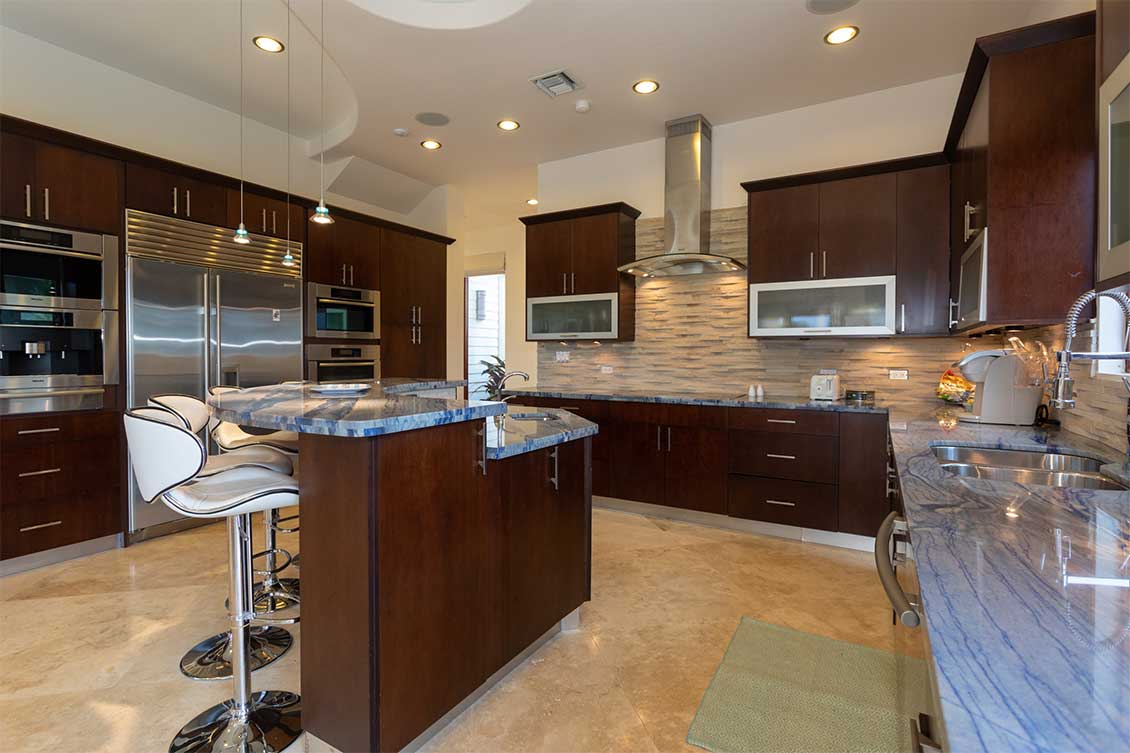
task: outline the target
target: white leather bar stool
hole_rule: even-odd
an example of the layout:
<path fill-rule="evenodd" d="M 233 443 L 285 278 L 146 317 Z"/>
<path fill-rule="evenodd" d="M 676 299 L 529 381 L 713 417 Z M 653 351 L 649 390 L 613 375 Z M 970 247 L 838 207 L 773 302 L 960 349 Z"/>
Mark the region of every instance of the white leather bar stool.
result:
<path fill-rule="evenodd" d="M 251 691 L 250 624 L 254 616 L 250 609 L 251 575 L 251 514 L 298 503 L 298 489 L 293 477 L 258 467 L 235 468 L 204 478 L 196 476 L 206 463 L 207 453 L 202 443 L 189 429 L 168 420 L 160 408 L 140 408 L 126 412 L 123 417 L 132 467 L 142 497 L 151 503 L 158 499 L 180 514 L 200 518 L 227 518 L 229 541 L 229 575 L 233 692 L 233 697 L 204 711 L 183 726 L 170 743 L 169 753 L 218 753 L 222 751 L 277 753 L 290 747 L 302 735 L 300 695 L 286 691 Z"/>
<path fill-rule="evenodd" d="M 264 556 L 266 563 L 264 568 L 255 572 L 264 579 L 255 584 L 252 597 L 254 610 L 262 620 L 287 624 L 295 623 L 300 619 L 292 608 L 300 605 L 300 582 L 298 578 L 281 578 L 277 575 L 292 562 L 291 554 L 277 545 L 277 533 L 293 533 L 298 531 L 297 515 L 282 518 L 278 509 L 264 512 L 264 549 L 255 557 Z M 254 447 L 265 447 L 288 454 L 294 460 L 298 455 L 298 433 L 289 431 L 274 431 L 256 435 L 231 422 L 212 421 L 210 434 L 222 453 L 247 451 Z M 213 395 L 239 391 L 239 387 L 218 385 L 210 388 L 209 393 Z M 280 566 L 277 558 L 280 554 L 286 559 Z"/>

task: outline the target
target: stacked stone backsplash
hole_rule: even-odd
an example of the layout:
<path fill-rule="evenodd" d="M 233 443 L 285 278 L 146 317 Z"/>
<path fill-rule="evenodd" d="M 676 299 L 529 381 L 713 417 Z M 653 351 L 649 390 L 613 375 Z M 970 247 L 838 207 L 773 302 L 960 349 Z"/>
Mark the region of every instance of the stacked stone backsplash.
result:
<path fill-rule="evenodd" d="M 940 375 L 965 352 L 1002 346 L 1001 338 L 925 337 L 795 339 L 747 337 L 747 283 L 745 273 L 722 275 L 698 275 L 641 280 L 637 281 L 635 342 L 621 343 L 543 343 L 538 345 L 538 386 L 545 389 L 592 391 L 639 390 L 660 393 L 745 393 L 750 384 L 762 383 L 768 398 L 807 396 L 810 376 L 822 368 L 837 368 L 845 388 L 875 390 L 879 399 L 895 407 L 918 411 L 933 398 Z M 1076 368 L 1081 407 L 1063 418 L 1070 428 L 1118 448 L 1125 419 L 1125 400 L 1119 401 L 1120 383 L 1091 381 L 1083 365 Z M 746 208 L 739 207 L 712 211 L 711 251 L 744 260 L 746 256 Z M 650 218 L 637 222 L 637 258 L 662 252 L 663 218 Z M 1062 340 L 1062 327 L 1023 333 L 1026 340 L 1042 339 L 1049 348 Z M 889 381 L 887 369 L 908 369 L 908 381 Z M 556 351 L 569 351 L 569 362 L 556 362 Z M 602 373 L 601 366 L 612 366 L 612 374 Z"/>

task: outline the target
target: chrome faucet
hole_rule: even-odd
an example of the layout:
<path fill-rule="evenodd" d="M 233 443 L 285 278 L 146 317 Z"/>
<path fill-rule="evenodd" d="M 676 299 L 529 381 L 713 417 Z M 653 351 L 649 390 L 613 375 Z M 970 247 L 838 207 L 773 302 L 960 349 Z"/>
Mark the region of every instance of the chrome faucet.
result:
<path fill-rule="evenodd" d="M 499 391 L 505 389 L 506 383 L 511 379 L 515 377 L 522 377 L 525 382 L 529 382 L 530 378 L 529 374 L 523 371 L 507 371 L 499 381 L 498 388 Z"/>
<path fill-rule="evenodd" d="M 1056 374 L 1051 383 L 1052 391 L 1051 406 L 1058 408 L 1075 408 L 1074 391 L 1074 384 L 1070 374 L 1071 360 L 1130 360 L 1130 302 L 1130 298 L 1127 294 L 1115 291 L 1107 291 L 1097 292 L 1093 290 L 1080 296 L 1070 307 L 1065 320 L 1065 340 L 1064 349 L 1056 352 L 1057 368 Z M 1077 333 L 1078 320 L 1084 308 L 1099 297 L 1108 297 L 1118 302 L 1124 313 L 1127 326 L 1127 337 L 1124 341 L 1122 352 L 1075 352 L 1071 350 L 1072 342 Z M 1124 380 L 1130 390 L 1130 381 Z"/>

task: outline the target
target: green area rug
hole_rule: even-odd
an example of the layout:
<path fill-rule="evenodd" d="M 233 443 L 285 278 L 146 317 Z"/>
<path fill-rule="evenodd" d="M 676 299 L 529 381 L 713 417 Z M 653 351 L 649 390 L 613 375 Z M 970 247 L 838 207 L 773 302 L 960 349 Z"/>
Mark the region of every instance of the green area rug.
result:
<path fill-rule="evenodd" d="M 702 700 L 687 735 L 687 742 L 715 753 L 911 753 L 910 720 L 926 710 L 927 672 L 924 661 L 858 645 L 796 631 L 743 617 Z"/>

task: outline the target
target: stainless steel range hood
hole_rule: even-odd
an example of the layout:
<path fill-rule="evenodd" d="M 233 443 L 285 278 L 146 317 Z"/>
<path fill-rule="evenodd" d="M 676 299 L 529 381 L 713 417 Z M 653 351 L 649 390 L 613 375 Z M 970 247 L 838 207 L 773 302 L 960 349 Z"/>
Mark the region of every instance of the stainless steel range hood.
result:
<path fill-rule="evenodd" d="M 709 122 L 700 114 L 666 122 L 665 189 L 665 244 L 664 253 L 640 259 L 620 267 L 620 271 L 643 277 L 653 277 L 732 272 L 744 269 L 744 264 L 732 258 L 710 253 L 710 236 L 712 128 Z"/>

